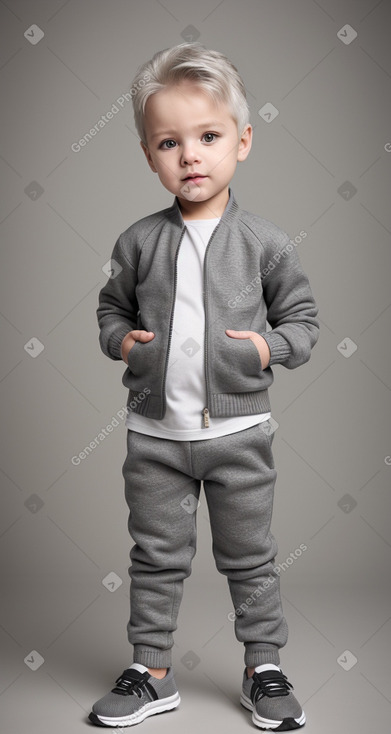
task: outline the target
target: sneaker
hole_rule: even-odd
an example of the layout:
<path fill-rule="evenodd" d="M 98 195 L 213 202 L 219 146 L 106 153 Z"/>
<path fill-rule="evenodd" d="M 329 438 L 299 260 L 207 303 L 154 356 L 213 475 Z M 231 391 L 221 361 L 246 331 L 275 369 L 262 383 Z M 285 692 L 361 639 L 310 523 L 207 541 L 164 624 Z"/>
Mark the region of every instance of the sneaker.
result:
<path fill-rule="evenodd" d="M 133 663 L 129 668 L 125 669 L 121 675 L 117 678 L 115 687 L 107 694 L 94 704 L 88 718 L 92 723 L 101 726 L 123 727 L 141 723 L 146 717 L 173 709 L 179 705 L 180 699 L 175 682 L 172 667 L 168 668 L 166 675 L 163 679 L 158 679 L 150 674 L 147 667 L 138 663 Z"/>
<path fill-rule="evenodd" d="M 274 669 L 262 670 L 257 673 L 257 667 L 251 679 L 247 675 L 247 668 L 244 672 L 242 693 L 239 701 L 243 706 L 253 712 L 252 720 L 255 725 L 264 730 L 287 731 L 302 727 L 307 719 L 302 708 L 292 693 L 293 687 L 281 670 L 276 665 Z"/>

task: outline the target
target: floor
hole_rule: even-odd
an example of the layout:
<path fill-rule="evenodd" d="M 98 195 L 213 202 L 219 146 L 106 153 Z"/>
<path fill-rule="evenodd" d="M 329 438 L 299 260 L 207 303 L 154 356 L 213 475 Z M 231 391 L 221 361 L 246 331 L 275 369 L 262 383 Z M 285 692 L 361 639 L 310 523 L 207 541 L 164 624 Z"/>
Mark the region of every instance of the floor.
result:
<path fill-rule="evenodd" d="M 307 715 L 306 734 L 365 734 L 376 729 L 388 732 L 391 715 L 390 672 L 390 618 L 389 596 L 371 589 L 323 584 L 294 585 L 281 580 L 282 600 L 290 634 L 288 643 L 281 653 L 281 667 L 295 688 L 295 694 L 302 704 Z M 87 592 L 91 599 L 67 626 L 59 625 L 60 632 L 44 645 L 44 634 L 53 621 L 50 615 L 50 579 L 42 578 L 43 587 L 34 588 L 38 599 L 46 599 L 37 615 L 33 605 L 23 611 L 26 619 L 25 644 L 22 637 L 14 638 L 8 620 L 8 630 L 1 629 L 2 653 L 0 688 L 0 723 L 3 734 L 81 734 L 94 726 L 87 719 L 92 703 L 112 688 L 116 678 L 132 661 L 132 649 L 127 641 L 125 629 L 129 600 L 126 582 L 114 593 L 94 594 L 95 579 L 81 577 L 79 590 L 72 582 L 72 593 L 77 601 Z M 173 653 L 175 676 L 182 702 L 176 710 L 151 717 L 143 722 L 143 733 L 154 732 L 186 733 L 221 730 L 226 734 L 256 730 L 248 711 L 239 704 L 240 685 L 244 666 L 242 646 L 235 639 L 232 622 L 228 618 L 231 607 L 223 576 L 202 584 L 201 574 L 195 568 L 185 587 Z M 37 650 L 32 643 L 34 636 L 42 642 Z"/>

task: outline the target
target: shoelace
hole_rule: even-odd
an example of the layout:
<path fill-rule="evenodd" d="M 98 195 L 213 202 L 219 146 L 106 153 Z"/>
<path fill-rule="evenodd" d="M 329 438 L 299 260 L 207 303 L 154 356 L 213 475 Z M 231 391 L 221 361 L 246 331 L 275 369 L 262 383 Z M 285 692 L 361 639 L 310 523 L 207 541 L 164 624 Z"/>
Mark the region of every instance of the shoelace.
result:
<path fill-rule="evenodd" d="M 125 671 L 117 678 L 116 683 L 117 684 L 112 690 L 112 692 L 117 694 L 126 696 L 135 693 L 140 699 L 147 680 L 150 676 L 148 672 L 143 673 L 142 677 L 138 679 L 133 678 L 130 674 Z"/>
<path fill-rule="evenodd" d="M 288 681 L 286 676 L 281 672 L 276 671 L 265 671 L 262 673 L 254 673 L 253 676 L 254 682 L 251 694 L 252 693 L 254 697 L 253 703 L 255 703 L 261 698 L 265 696 L 272 697 L 283 696 L 287 696 L 293 688 L 292 684 Z"/>

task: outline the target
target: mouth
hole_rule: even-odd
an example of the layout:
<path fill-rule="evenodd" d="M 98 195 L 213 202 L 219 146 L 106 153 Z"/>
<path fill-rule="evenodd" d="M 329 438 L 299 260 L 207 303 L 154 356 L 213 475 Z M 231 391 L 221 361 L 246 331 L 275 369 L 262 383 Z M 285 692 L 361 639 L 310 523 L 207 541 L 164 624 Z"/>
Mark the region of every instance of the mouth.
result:
<path fill-rule="evenodd" d="M 192 182 L 197 183 L 205 179 L 207 177 L 200 174 L 192 174 L 182 180 L 186 182 Z"/>

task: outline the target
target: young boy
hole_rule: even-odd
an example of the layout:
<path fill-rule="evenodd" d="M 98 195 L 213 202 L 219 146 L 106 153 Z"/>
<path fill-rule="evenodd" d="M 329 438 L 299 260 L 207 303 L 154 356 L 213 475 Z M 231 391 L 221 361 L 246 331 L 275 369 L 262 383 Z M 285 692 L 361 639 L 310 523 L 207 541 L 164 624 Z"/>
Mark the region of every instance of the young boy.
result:
<path fill-rule="evenodd" d="M 253 141 L 244 85 L 234 65 L 224 56 L 197 43 L 185 43 L 158 53 L 139 69 L 132 86 L 136 129 L 149 166 L 175 198 L 171 207 L 140 219 L 119 236 L 112 254 L 113 274 L 100 292 L 97 314 L 102 352 L 113 360 L 123 359 L 127 366 L 122 382 L 128 388 L 127 455 L 123 468 L 130 534 L 135 543 L 131 550 L 130 619 L 127 628 L 129 641 L 134 647 L 133 663 L 117 678 L 115 688 L 93 705 L 89 718 L 95 725 L 128 726 L 142 722 L 147 716 L 177 707 L 180 701 L 173 674 L 171 653 L 184 580 L 189 575 L 196 548 L 196 508 L 203 479 L 213 538 L 213 553 L 218 571 L 226 575 L 233 603 L 236 638 L 245 645 L 241 703 L 252 712 L 253 723 L 260 728 L 282 731 L 303 727 L 306 717 L 279 665 L 279 649 L 287 643 L 288 630 L 281 606 L 278 574 L 275 569 L 276 543 L 270 529 L 276 471 L 272 453 L 273 431 L 268 390 L 274 379 L 271 365 L 280 363 L 291 370 L 308 361 L 319 334 L 318 309 L 296 251 L 287 234 L 271 222 L 239 208 L 229 185 L 238 162 L 247 159 Z"/>

